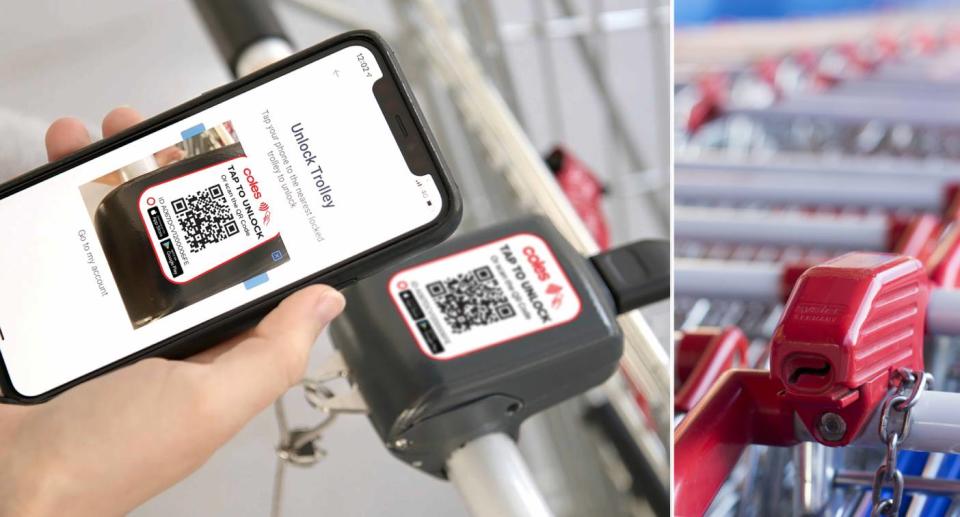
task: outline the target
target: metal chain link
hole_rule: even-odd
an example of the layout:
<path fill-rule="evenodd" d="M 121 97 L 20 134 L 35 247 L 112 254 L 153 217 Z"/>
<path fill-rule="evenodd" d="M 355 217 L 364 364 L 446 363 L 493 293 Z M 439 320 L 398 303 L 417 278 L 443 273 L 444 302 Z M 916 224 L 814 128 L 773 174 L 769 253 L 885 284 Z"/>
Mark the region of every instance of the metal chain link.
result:
<path fill-rule="evenodd" d="M 271 517 L 280 517 L 281 513 L 286 464 L 290 464 L 303 467 L 312 466 L 326 456 L 326 451 L 318 445 L 325 429 L 331 425 L 336 418 L 337 413 L 327 413 L 326 417 L 312 427 L 296 428 L 290 429 L 282 396 L 274 402 L 274 409 L 280 436 L 279 443 L 276 449 L 277 458 L 271 502 Z M 300 383 L 304 388 L 305 392 L 310 394 L 314 397 L 321 396 L 331 399 L 335 394 L 320 381 L 313 379 L 306 379 Z"/>
<path fill-rule="evenodd" d="M 897 465 L 899 447 L 909 434 L 910 418 L 910 410 L 915 406 L 926 389 L 934 384 L 932 374 L 924 372 L 914 372 L 905 368 L 897 371 L 891 381 L 896 387 L 895 391 L 887 398 L 882 406 L 878 431 L 882 442 L 886 444 L 884 460 L 875 472 L 872 487 L 873 514 L 889 516 L 898 514 L 903 499 L 904 481 L 903 476 Z M 890 485 L 892 489 L 892 497 L 880 498 L 884 485 Z"/>

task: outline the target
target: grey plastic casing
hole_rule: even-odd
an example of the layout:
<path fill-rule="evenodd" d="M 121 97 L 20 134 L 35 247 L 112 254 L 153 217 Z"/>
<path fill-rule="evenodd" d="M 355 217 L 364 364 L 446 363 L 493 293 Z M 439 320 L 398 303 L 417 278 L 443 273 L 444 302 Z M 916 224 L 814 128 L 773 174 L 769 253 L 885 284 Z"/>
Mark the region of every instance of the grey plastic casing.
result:
<path fill-rule="evenodd" d="M 368 406 L 370 420 L 385 445 L 397 458 L 435 476 L 445 477 L 445 464 L 451 453 L 468 442 L 486 434 L 501 432 L 517 437 L 521 423 L 530 416 L 603 382 L 615 371 L 623 349 L 623 338 L 617 323 L 612 296 L 589 260 L 578 253 L 545 218 L 534 216 L 481 230 L 446 242 L 406 262 L 356 284 L 345 291 L 348 301 L 345 313 L 331 325 L 332 339 L 348 365 L 351 381 L 356 384 Z M 422 353 L 388 292 L 388 282 L 395 272 L 519 233 L 531 233 L 541 237 L 548 244 L 581 300 L 581 313 L 569 322 L 449 360 L 437 360 Z"/>

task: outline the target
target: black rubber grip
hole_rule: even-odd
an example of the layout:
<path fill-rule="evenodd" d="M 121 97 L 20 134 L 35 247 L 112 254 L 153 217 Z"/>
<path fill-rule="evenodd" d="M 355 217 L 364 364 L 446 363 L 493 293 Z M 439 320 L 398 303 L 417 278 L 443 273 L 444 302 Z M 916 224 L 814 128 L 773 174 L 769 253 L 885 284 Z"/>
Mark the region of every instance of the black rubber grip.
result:
<path fill-rule="evenodd" d="M 635 309 L 670 297 L 670 249 L 669 242 L 665 240 L 644 240 L 625 245 L 599 254 L 590 259 L 594 266 L 609 288 L 614 299 L 619 314 Z"/>
<path fill-rule="evenodd" d="M 224 59 L 235 77 L 237 61 L 246 49 L 259 41 L 270 38 L 278 38 L 290 42 L 274 12 L 270 0 L 194 0 L 194 4 Z"/>

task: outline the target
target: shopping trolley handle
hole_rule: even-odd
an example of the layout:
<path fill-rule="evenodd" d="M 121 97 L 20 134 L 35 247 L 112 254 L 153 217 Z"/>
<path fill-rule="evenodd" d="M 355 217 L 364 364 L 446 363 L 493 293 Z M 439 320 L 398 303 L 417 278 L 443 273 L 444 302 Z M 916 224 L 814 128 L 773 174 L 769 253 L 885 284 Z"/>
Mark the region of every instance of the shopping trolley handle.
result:
<path fill-rule="evenodd" d="M 925 213 L 906 217 L 890 216 L 887 233 L 888 249 L 897 254 L 915 258 L 927 265 L 928 272 L 932 271 L 942 263 L 945 268 L 960 268 L 960 234 L 953 235 L 943 230 L 949 221 L 932 214 Z M 781 282 L 781 290 L 786 300 L 801 275 L 814 264 L 800 261 L 785 264 Z M 957 272 L 947 269 L 940 276 L 952 274 L 955 278 Z M 956 264 L 943 261 L 957 255 Z M 936 285 L 953 286 L 939 283 L 935 281 Z"/>
<path fill-rule="evenodd" d="M 274 12 L 271 2 L 260 0 L 194 0 L 193 2 L 212 39 L 235 77 L 239 77 L 286 57 L 293 52 L 293 46 Z"/>
<path fill-rule="evenodd" d="M 703 259 L 680 259 L 675 260 L 674 295 L 758 300 L 770 303 L 784 302 L 789 296 L 802 274 L 816 265 L 809 261 L 800 260 L 781 264 Z M 932 285 L 942 289 L 960 289 L 960 221 L 934 224 L 928 215 L 904 222 L 900 231 L 891 230 L 891 240 L 895 254 L 907 255 L 921 260 Z"/>
<path fill-rule="evenodd" d="M 736 369 L 727 371 L 699 403 L 688 413 L 675 432 L 675 471 L 674 478 L 675 500 L 675 516 L 703 516 L 723 483 L 730 474 L 747 445 L 760 444 L 785 447 L 799 443 L 794 427 L 793 412 L 780 393 L 784 387 L 779 381 L 763 370 Z"/>
<path fill-rule="evenodd" d="M 743 332 L 737 326 L 728 326 L 723 328 L 715 327 L 707 327 L 681 333 L 676 345 L 676 381 L 679 387 L 675 395 L 675 412 L 680 413 L 689 412 L 706 394 L 723 373 L 736 366 L 746 366 L 749 342 Z"/>

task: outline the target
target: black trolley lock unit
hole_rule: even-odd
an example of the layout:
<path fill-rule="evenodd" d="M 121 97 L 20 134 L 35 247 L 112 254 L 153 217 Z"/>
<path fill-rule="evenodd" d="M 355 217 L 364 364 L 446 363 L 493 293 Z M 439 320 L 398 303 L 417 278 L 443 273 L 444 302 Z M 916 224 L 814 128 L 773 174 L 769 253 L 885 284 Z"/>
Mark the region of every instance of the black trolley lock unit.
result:
<path fill-rule="evenodd" d="M 432 475 L 446 478 L 445 464 L 453 451 L 476 438 L 499 431 L 517 438 L 520 424 L 530 416 L 603 382 L 615 371 L 623 349 L 623 337 L 616 321 L 616 315 L 669 296 L 669 244 L 665 241 L 641 241 L 588 259 L 579 254 L 546 219 L 536 216 L 506 223 L 446 242 L 409 261 L 346 289 L 347 311 L 331 325 L 333 341 L 342 354 L 350 375 L 365 401 L 375 430 L 394 456 Z"/>

